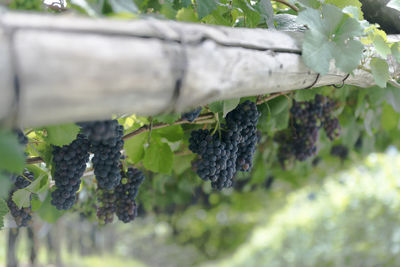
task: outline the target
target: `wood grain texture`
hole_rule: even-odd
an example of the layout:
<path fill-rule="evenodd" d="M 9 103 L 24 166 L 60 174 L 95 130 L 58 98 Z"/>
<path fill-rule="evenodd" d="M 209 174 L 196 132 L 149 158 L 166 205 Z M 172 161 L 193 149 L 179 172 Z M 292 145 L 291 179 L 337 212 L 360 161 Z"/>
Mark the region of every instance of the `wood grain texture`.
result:
<path fill-rule="evenodd" d="M 332 65 L 328 74 L 319 77 L 302 63 L 301 56 L 302 33 L 271 31 L 260 29 L 243 29 L 154 20 L 155 19 L 129 21 L 94 19 L 66 16 L 54 16 L 7 12 L 0 15 L 0 121 L 9 122 L 27 127 L 69 122 L 109 118 L 112 114 L 135 113 L 139 115 L 151 115 L 172 111 L 180 112 L 188 108 L 218 100 L 292 90 L 341 83 L 347 74 L 340 72 Z M 365 88 L 374 84 L 372 76 L 365 71 L 356 71 L 345 82 Z M 17 75 L 20 93 L 18 110 L 12 109 L 15 90 L 13 74 Z"/>

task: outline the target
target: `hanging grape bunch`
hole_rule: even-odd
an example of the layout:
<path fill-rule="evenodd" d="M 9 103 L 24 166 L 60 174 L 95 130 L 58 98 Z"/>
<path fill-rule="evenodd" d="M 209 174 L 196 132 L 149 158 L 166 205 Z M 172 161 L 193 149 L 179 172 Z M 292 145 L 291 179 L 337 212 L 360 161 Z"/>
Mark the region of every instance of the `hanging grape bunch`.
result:
<path fill-rule="evenodd" d="M 76 139 L 71 144 L 60 147 L 54 146 L 53 149 L 53 163 L 54 173 L 53 177 L 55 181 L 56 189 L 52 194 L 52 199 L 51 203 L 59 210 L 68 210 L 73 206 L 76 200 L 76 193 L 79 189 L 81 182 L 81 178 L 86 168 L 86 164 L 89 159 L 89 143 L 85 136 L 79 134 Z"/>
<path fill-rule="evenodd" d="M 258 139 L 256 126 L 260 115 L 255 104 L 250 101 L 245 101 L 237 106 L 237 107 L 226 115 L 226 129 L 224 129 L 218 134 L 213 134 L 208 130 L 198 130 L 192 131 L 189 141 L 189 149 L 193 152 L 199 155 L 199 159 L 195 164 L 197 168 L 197 173 L 201 179 L 206 181 L 210 180 L 213 188 L 219 190 L 233 186 L 233 179 L 237 171 L 250 171 L 252 166 L 253 157 Z"/>
<path fill-rule="evenodd" d="M 277 133 L 274 137 L 275 142 L 279 143 L 278 156 L 278 160 L 284 168 L 286 160 L 293 158 L 297 160 L 302 161 L 317 154 L 317 142 L 319 138 L 319 131 L 322 127 L 324 129 L 329 139 L 332 140 L 340 135 L 340 127 L 338 119 L 332 116 L 336 104 L 333 100 L 321 95 L 316 95 L 313 101 L 298 102 L 293 99 L 293 104 L 290 110 L 290 117 L 289 128 L 283 131 Z"/>

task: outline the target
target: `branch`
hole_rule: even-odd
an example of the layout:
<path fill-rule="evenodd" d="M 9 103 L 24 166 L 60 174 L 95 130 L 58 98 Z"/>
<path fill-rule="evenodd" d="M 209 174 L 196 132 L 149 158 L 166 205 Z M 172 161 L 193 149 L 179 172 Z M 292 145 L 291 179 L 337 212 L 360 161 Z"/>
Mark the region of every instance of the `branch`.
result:
<path fill-rule="evenodd" d="M 295 11 L 298 12 L 299 10 L 296 6 L 292 4 L 287 2 L 288 1 L 282 0 L 273 0 L 275 1 L 285 5 L 289 7 Z"/>

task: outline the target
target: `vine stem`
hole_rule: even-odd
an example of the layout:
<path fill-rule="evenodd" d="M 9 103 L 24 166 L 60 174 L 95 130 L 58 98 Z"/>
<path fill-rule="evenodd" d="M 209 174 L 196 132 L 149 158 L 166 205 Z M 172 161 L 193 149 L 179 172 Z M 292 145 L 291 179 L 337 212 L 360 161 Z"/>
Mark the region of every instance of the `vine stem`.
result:
<path fill-rule="evenodd" d="M 166 123 L 160 123 L 149 125 L 144 125 L 137 129 L 123 136 L 122 139 L 125 141 L 130 139 L 142 133 L 152 130 L 163 128 L 174 125 L 191 124 L 198 124 L 215 123 L 215 117 L 214 113 L 210 112 L 199 116 L 197 119 L 192 122 L 190 122 L 184 119 L 180 119 L 170 124 Z M 286 95 L 292 91 L 287 91 L 285 92 L 274 93 L 262 98 L 257 99 L 256 105 L 259 105 L 269 101 L 277 97 L 282 95 Z M 44 160 L 40 157 L 27 158 L 26 163 L 29 164 L 35 164 L 44 162 Z"/>
<path fill-rule="evenodd" d="M 298 12 L 299 10 L 296 6 L 284 0 L 275 0 L 273 1 L 278 2 L 289 7 L 295 11 Z"/>

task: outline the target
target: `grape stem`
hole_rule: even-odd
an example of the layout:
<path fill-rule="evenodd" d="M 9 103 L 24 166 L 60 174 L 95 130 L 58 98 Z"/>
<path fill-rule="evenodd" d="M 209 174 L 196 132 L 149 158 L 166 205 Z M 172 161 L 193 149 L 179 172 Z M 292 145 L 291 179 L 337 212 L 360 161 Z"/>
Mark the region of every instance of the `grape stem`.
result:
<path fill-rule="evenodd" d="M 285 0 L 275 0 L 273 1 L 278 2 L 289 7 L 295 11 L 298 12 L 299 10 L 296 6 L 290 3 L 289 3 Z"/>

